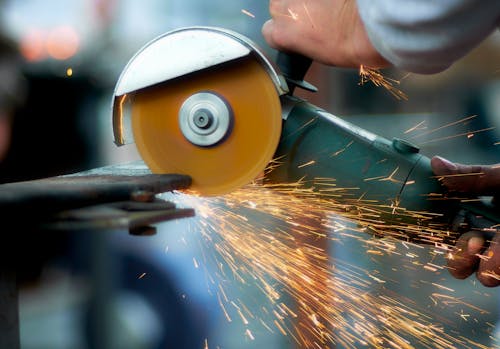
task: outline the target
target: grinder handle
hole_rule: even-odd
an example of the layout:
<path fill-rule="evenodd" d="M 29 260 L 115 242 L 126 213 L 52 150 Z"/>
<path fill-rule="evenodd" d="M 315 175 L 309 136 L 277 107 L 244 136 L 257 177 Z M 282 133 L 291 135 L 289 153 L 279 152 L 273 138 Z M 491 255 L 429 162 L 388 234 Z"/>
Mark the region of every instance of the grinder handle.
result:
<path fill-rule="evenodd" d="M 277 57 L 277 64 L 281 72 L 285 78 L 289 86 L 289 94 L 292 95 L 296 86 L 312 92 L 317 92 L 317 88 L 308 82 L 304 81 L 305 76 L 312 63 L 311 59 L 305 56 L 301 55 L 297 53 L 287 52 L 283 52 L 279 51 Z"/>

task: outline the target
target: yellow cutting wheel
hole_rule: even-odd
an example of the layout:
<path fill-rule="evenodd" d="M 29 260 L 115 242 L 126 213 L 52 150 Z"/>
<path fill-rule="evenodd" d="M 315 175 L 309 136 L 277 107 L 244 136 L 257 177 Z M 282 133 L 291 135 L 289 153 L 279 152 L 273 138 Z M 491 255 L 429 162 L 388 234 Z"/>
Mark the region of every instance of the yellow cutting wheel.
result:
<path fill-rule="evenodd" d="M 281 107 L 278 93 L 269 75 L 257 60 L 250 56 L 230 63 L 226 63 L 172 80 L 160 85 L 137 92 L 132 97 L 132 126 L 135 142 L 140 154 L 153 173 L 174 173 L 190 175 L 193 181 L 191 188 L 201 195 L 219 195 L 227 193 L 250 182 L 260 174 L 272 158 L 278 144 L 281 132 Z M 204 144 L 204 132 L 222 123 L 224 133 L 217 135 L 215 131 L 210 135 L 208 145 Z M 198 127 L 202 137 L 200 142 L 189 134 L 193 121 Z M 211 117 L 216 114 L 215 123 Z"/>

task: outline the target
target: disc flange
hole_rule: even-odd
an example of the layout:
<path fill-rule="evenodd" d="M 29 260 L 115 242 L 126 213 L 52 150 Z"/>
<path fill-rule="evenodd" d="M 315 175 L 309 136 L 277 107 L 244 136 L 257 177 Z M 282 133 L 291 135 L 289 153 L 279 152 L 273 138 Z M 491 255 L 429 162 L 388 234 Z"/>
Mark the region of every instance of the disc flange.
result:
<path fill-rule="evenodd" d="M 231 106 L 222 97 L 210 92 L 201 92 L 188 97 L 181 107 L 179 114 L 179 124 L 182 132 L 186 139 L 192 143 L 199 146 L 213 146 L 225 138 L 229 133 L 231 129 L 233 119 Z"/>

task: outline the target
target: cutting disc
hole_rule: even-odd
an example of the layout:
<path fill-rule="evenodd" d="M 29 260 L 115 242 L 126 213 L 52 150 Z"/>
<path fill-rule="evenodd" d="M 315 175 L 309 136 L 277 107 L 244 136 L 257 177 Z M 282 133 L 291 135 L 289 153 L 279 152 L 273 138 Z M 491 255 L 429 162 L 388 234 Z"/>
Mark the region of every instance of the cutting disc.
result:
<path fill-rule="evenodd" d="M 202 195 L 218 195 L 227 193 L 250 182 L 260 174 L 272 158 L 278 144 L 281 132 L 281 107 L 278 93 L 273 82 L 263 67 L 253 58 L 249 56 L 230 63 L 226 63 L 196 72 L 135 93 L 132 97 L 132 127 L 137 148 L 144 161 L 154 173 L 174 173 L 190 175 L 193 181 L 191 188 Z M 200 94 L 213 96 L 224 104 L 231 117 L 226 134 L 213 144 L 207 146 L 196 144 L 189 140 L 181 128 L 179 115 L 187 103 Z"/>

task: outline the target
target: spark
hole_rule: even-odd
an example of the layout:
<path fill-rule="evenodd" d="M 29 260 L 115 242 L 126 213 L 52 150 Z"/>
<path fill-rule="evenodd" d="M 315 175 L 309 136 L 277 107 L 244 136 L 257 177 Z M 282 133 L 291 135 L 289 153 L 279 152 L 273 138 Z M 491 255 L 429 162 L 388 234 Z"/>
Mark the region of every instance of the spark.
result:
<path fill-rule="evenodd" d="M 468 319 L 470 316 L 470 314 L 465 314 L 462 309 L 461 311 L 458 315 L 465 321 L 468 321 Z"/>
<path fill-rule="evenodd" d="M 334 344 L 349 348 L 364 346 L 396 348 L 412 348 L 419 343 L 431 348 L 450 349 L 463 344 L 453 332 L 447 333 L 428 313 L 417 310 L 417 304 L 396 294 L 390 297 L 369 292 L 376 285 L 386 285 L 396 281 L 381 276 L 380 272 L 365 270 L 330 255 L 327 244 L 331 241 L 341 242 L 353 238 L 367 246 L 364 252 L 373 259 L 390 253 L 408 261 L 402 268 L 421 268 L 429 273 L 444 270 L 438 264 L 420 261 L 423 253 L 445 256 L 454 237 L 439 224 L 421 224 L 433 220 L 436 215 L 394 208 L 351 194 L 357 189 L 337 188 L 334 179 L 316 178 L 311 182 L 301 180 L 296 183 L 276 184 L 254 183 L 224 196 L 204 198 L 178 193 L 175 200 L 179 206 L 195 207 L 198 216 L 190 219 L 192 231 L 203 240 L 203 258 L 196 259 L 198 264 L 205 263 L 204 270 L 216 270 L 209 278 L 212 282 L 221 309 L 228 322 L 239 320 L 246 329 L 245 336 L 253 340 L 258 326 L 269 333 L 280 333 L 303 348 L 326 347 Z M 229 279 L 241 287 L 256 286 L 266 302 L 249 300 L 245 303 L 231 293 Z M 433 294 L 433 304 L 458 304 L 473 311 L 478 311 L 463 301 L 447 295 Z M 451 293 L 456 292 L 445 285 L 431 283 L 438 289 Z M 421 242 L 435 246 L 430 251 L 417 244 Z M 341 196 L 332 198 L 332 190 Z M 312 191 L 311 185 L 321 189 Z M 396 168 L 389 177 L 396 175 Z M 386 220 L 387 216 L 398 219 Z"/>
<path fill-rule="evenodd" d="M 491 258 L 487 256 L 483 255 L 479 253 L 475 254 L 475 256 L 482 260 L 486 262 L 490 260 Z"/>
<path fill-rule="evenodd" d="M 231 316 L 229 314 L 225 306 L 225 304 L 221 299 L 219 293 L 218 296 L 219 304 L 221 308 L 222 309 L 227 321 L 230 322 L 232 322 Z"/>
<path fill-rule="evenodd" d="M 417 135 L 413 136 L 413 138 L 417 138 L 425 136 L 436 132 L 446 128 L 460 124 L 463 124 L 477 117 L 477 115 L 472 115 L 461 119 L 444 125 L 428 131 Z"/>
<path fill-rule="evenodd" d="M 436 272 L 438 269 L 436 267 L 429 265 L 425 265 L 424 268 L 433 272 Z"/>
<path fill-rule="evenodd" d="M 312 160 L 308 162 L 300 165 L 299 164 L 298 168 L 301 168 L 313 165 L 317 162 L 314 160 Z"/>
<path fill-rule="evenodd" d="M 485 132 L 490 131 L 495 129 L 495 127 L 487 127 L 489 128 L 485 128 L 473 131 L 463 133 L 455 134 L 457 135 L 448 136 L 430 140 L 428 141 L 422 142 L 419 144 L 426 144 L 448 140 L 465 136 L 466 137 L 470 139 L 474 134 L 482 133 Z"/>
<path fill-rule="evenodd" d="M 453 174 L 448 175 L 432 176 L 435 178 L 441 178 L 458 177 L 476 176 L 484 175 L 486 173 L 482 172 L 473 172 L 469 173 L 465 173 Z"/>
<path fill-rule="evenodd" d="M 488 310 L 483 309 L 466 302 L 462 299 L 450 295 L 446 295 L 435 293 L 433 293 L 431 297 L 435 300 L 436 303 L 441 303 L 446 306 L 458 305 L 460 306 L 469 308 L 471 310 L 479 312 L 481 314 L 489 314 Z"/>
<path fill-rule="evenodd" d="M 353 144 L 354 144 L 354 141 L 350 141 L 345 147 L 335 152 L 330 156 L 333 157 L 334 157 L 339 155 L 344 152 Z"/>
<path fill-rule="evenodd" d="M 454 292 L 454 290 L 452 289 L 439 284 L 433 283 L 432 284 L 432 285 L 438 288 L 443 289 L 447 291 Z"/>
<path fill-rule="evenodd" d="M 145 272 L 141 274 L 138 278 L 139 279 L 145 278 L 144 277 L 148 274 Z"/>
<path fill-rule="evenodd" d="M 416 125 L 405 131 L 404 130 L 404 134 L 407 134 L 413 132 L 417 130 L 421 130 L 426 128 L 422 126 L 424 125 L 426 121 L 422 121 Z"/>
<path fill-rule="evenodd" d="M 274 320 L 274 323 L 275 325 L 281 333 L 285 336 L 287 335 L 287 333 L 280 324 L 277 320 Z"/>
<path fill-rule="evenodd" d="M 241 9 L 241 12 L 246 15 L 252 18 L 255 18 L 255 15 L 247 10 L 245 9 Z"/>
<path fill-rule="evenodd" d="M 118 144 L 124 144 L 125 140 L 124 133 L 124 106 L 128 98 L 128 97 L 127 93 L 123 95 L 118 97 L 118 115 L 121 116 L 117 118 L 117 122 L 116 127 L 118 131 L 119 132 L 115 133 L 119 135 L 119 139 L 117 140 Z M 114 123 L 116 119 L 114 117 L 113 121 Z"/>
<path fill-rule="evenodd" d="M 67 68 L 66 73 L 67 76 L 70 77 L 73 75 L 73 69 L 71 68 Z"/>
<path fill-rule="evenodd" d="M 255 340 L 255 338 L 252 333 L 248 328 L 245 332 L 246 335 L 249 339 L 254 340 Z"/>
<path fill-rule="evenodd" d="M 374 280 L 379 283 L 385 283 L 387 282 L 373 275 L 369 275 L 371 274 L 367 275 Z"/>
<path fill-rule="evenodd" d="M 298 20 L 299 16 L 298 17 L 298 13 L 294 12 L 291 8 L 287 8 L 289 9 L 287 10 L 290 16 L 293 20 Z"/>
<path fill-rule="evenodd" d="M 238 315 L 239 313 L 241 320 L 242 318 L 242 322 L 246 325 L 250 324 L 249 323 L 249 322 L 242 312 L 240 311 L 242 310 L 238 309 Z"/>
<path fill-rule="evenodd" d="M 380 179 L 380 181 L 389 181 L 395 183 L 401 183 L 401 181 L 399 180 L 394 179 L 394 177 L 398 171 L 399 169 L 399 167 L 395 168 L 392 173 L 388 176 L 384 178 Z"/>
<path fill-rule="evenodd" d="M 496 280 L 500 280 L 500 274 L 497 274 L 495 271 L 491 270 L 489 271 L 485 271 L 481 273 L 483 276 L 495 279 Z"/>
<path fill-rule="evenodd" d="M 483 201 L 479 198 L 473 198 L 469 199 L 460 199 L 460 202 L 464 203 L 469 202 L 478 202 Z"/>
<path fill-rule="evenodd" d="M 311 24 L 312 28 L 315 28 L 313 19 L 312 18 L 309 12 L 309 10 L 305 3 L 303 4 L 304 10 Z"/>
<path fill-rule="evenodd" d="M 394 84 L 398 85 L 401 83 L 397 80 L 385 77 L 380 73 L 379 69 L 368 67 L 360 64 L 359 72 L 360 80 L 359 84 L 361 86 L 370 81 L 377 87 L 383 87 L 398 100 L 408 100 L 408 96 L 403 92 L 394 86 Z"/>

